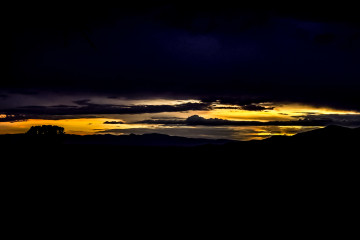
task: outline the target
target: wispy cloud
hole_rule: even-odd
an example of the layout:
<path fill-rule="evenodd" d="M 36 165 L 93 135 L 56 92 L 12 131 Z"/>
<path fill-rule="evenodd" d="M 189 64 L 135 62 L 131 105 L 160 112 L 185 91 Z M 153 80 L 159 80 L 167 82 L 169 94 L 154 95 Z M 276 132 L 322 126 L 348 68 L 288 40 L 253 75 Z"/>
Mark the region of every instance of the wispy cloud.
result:
<path fill-rule="evenodd" d="M 91 103 L 91 101 L 87 99 L 83 100 L 78 100 L 73 102 L 77 105 L 65 105 L 43 106 L 26 106 L 0 110 L 1 113 L 6 115 L 24 119 L 28 118 L 59 119 L 67 118 L 70 116 L 76 117 L 81 117 L 81 115 L 87 115 L 85 116 L 100 114 L 132 114 L 155 113 L 177 112 L 200 111 L 210 110 L 211 108 L 210 104 L 206 103 L 193 103 L 193 102 L 170 105 L 126 105 L 104 104 Z"/>
<path fill-rule="evenodd" d="M 124 124 L 124 122 L 122 121 L 105 121 L 104 124 L 108 124 L 113 125 L 111 124 L 115 125 L 120 124 Z"/>
<path fill-rule="evenodd" d="M 182 120 L 176 119 L 159 119 L 157 120 L 151 119 L 138 122 L 144 124 L 154 124 L 173 125 L 177 125 L 200 126 L 325 126 L 331 124 L 335 122 L 330 119 L 308 119 L 302 120 L 302 119 L 294 121 L 269 121 L 265 122 L 257 121 L 239 121 L 229 120 L 217 118 L 206 118 L 196 115 L 194 115 Z"/>

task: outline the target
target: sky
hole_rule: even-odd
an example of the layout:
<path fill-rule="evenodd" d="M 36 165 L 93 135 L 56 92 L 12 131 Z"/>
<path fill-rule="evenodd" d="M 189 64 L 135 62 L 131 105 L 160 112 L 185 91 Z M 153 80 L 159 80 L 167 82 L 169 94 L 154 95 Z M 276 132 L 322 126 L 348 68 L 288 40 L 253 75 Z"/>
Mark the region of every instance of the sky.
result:
<path fill-rule="evenodd" d="M 218 3 L 171 1 L 151 1 L 151 3 L 94 4 L 45 4 L 27 3 L 22 5 L 11 3 L 4 4 L 7 14 L 3 15 L 1 44 L 4 62 L 0 86 L 0 134 L 24 133 L 33 125 L 56 125 L 64 127 L 68 134 L 129 134 L 160 133 L 179 136 L 244 140 L 256 140 L 275 135 L 289 135 L 334 124 L 352 127 L 360 126 L 359 68 L 360 58 L 360 20 L 355 7 L 339 3 L 309 4 L 259 4 L 243 3 L 239 5 L 225 1 Z"/>

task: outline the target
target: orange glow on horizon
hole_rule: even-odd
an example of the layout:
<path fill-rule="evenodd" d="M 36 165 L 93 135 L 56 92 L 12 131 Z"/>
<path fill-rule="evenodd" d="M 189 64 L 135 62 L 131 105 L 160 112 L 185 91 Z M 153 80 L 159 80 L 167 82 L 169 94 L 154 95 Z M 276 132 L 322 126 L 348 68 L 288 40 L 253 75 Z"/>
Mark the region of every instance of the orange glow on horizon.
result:
<path fill-rule="evenodd" d="M 29 130 L 31 126 L 52 125 L 60 126 L 64 128 L 66 134 L 86 135 L 101 134 L 101 131 L 112 129 L 118 129 L 141 128 L 153 128 L 157 127 L 153 125 L 137 124 L 105 124 L 105 122 L 120 121 L 120 119 L 100 118 L 81 118 L 77 119 L 69 119 L 53 120 L 33 119 L 29 119 L 25 121 L 11 122 L 0 122 L 0 134 L 14 134 L 25 133 Z"/>
<path fill-rule="evenodd" d="M 360 112 L 342 110 L 338 110 L 330 108 L 320 107 L 314 107 L 309 105 L 295 104 L 273 104 L 274 109 L 269 109 L 262 111 L 251 111 L 239 109 L 223 109 L 221 108 L 212 110 L 200 115 L 207 118 L 218 118 L 227 120 L 250 121 L 260 121 L 264 122 L 273 121 L 293 121 L 297 119 L 297 117 L 305 116 L 308 114 L 319 115 L 330 114 L 347 115 L 349 114 L 360 115 Z M 222 107 L 237 107 L 235 106 L 223 105 Z M 272 105 L 267 103 L 263 105 Z"/>
<path fill-rule="evenodd" d="M 299 104 L 286 104 L 264 103 L 260 106 L 269 107 L 274 107 L 261 111 L 252 111 L 240 109 L 238 106 L 224 105 L 216 105 L 212 110 L 204 110 L 177 112 L 145 113 L 141 114 L 105 115 L 84 118 L 73 116 L 69 116 L 69 119 L 54 120 L 38 119 L 29 119 L 24 121 L 6 122 L 0 122 L 0 134 L 15 134 L 27 132 L 31 126 L 48 125 L 55 125 L 63 127 L 66 134 L 89 135 L 106 133 L 107 130 L 113 134 L 123 134 L 122 132 L 131 132 L 131 129 L 138 130 L 144 129 L 157 130 L 165 129 L 169 130 L 179 128 L 201 128 L 201 126 L 174 125 L 146 124 L 136 123 L 150 119 L 182 119 L 184 120 L 193 115 L 198 115 L 206 119 L 213 118 L 236 121 L 259 121 L 263 122 L 274 121 L 295 121 L 308 114 L 321 116 L 329 114 L 346 115 L 351 114 L 360 115 L 358 112 L 332 109 L 330 108 L 322 108 Z M 317 126 L 220 126 L 231 130 L 235 133 L 228 137 L 232 139 L 245 140 L 263 139 L 275 135 L 285 135 L 290 136 L 302 131 L 320 128 Z M 214 137 L 216 137 L 216 127 L 209 128 L 209 137 L 212 133 L 210 132 L 214 130 Z M 105 122 L 114 122 L 122 121 L 125 124 L 105 124 Z M 155 100 L 151 103 L 158 104 L 162 103 L 162 100 Z M 0 118 L 6 118 L 6 115 L 0 113 Z M 110 131 L 115 129 L 116 130 L 128 130 L 126 131 Z"/>

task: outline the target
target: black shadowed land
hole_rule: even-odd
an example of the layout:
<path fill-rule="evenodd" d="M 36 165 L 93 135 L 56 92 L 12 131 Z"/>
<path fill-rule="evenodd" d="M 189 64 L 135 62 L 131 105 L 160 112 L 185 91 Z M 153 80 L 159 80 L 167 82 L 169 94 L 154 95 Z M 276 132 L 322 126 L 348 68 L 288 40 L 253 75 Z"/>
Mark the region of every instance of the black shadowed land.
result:
<path fill-rule="evenodd" d="M 292 136 L 274 136 L 265 140 L 249 141 L 238 141 L 219 139 L 219 140 L 170 136 L 161 134 L 127 135 L 90 135 L 82 136 L 65 134 L 63 128 L 54 126 L 33 127 L 25 134 L 0 135 L 0 143 L 3 148 L 3 153 L 7 152 L 12 156 L 26 158 L 29 162 L 32 156 L 50 161 L 55 157 L 67 161 L 71 158 L 75 161 L 84 161 L 93 160 L 97 161 L 126 162 L 134 160 L 145 160 L 151 162 L 159 160 L 187 162 L 191 160 L 193 163 L 212 160 L 223 163 L 227 162 L 236 163 L 275 162 L 279 160 L 283 160 L 290 164 L 297 159 L 310 162 L 325 161 L 335 157 L 339 161 L 355 161 L 360 134 L 360 128 L 349 128 L 337 126 L 329 126 L 324 128 L 302 133 Z"/>
<path fill-rule="evenodd" d="M 221 140 L 193 139 L 155 134 L 116 136 L 107 135 L 83 136 L 60 134 L 50 136 L 25 134 L 0 135 L 1 153 L 1 166 L 10 181 L 8 185 L 18 194 L 24 190 L 27 198 L 32 194 L 47 195 L 52 191 L 56 199 L 60 188 L 67 195 L 83 197 L 89 194 L 89 199 L 106 199 L 106 201 L 126 201 L 129 206 L 136 205 L 136 209 L 148 209 L 149 205 L 168 207 L 175 202 L 177 211 L 187 210 L 201 207 L 204 214 L 208 212 L 209 203 L 216 208 L 220 201 L 222 209 L 232 213 L 235 208 L 243 212 L 259 213 L 271 216 L 277 216 L 291 209 L 291 214 L 301 215 L 312 214 L 314 209 L 324 216 L 336 214 L 333 203 L 339 199 L 348 199 L 347 203 L 354 201 L 354 186 L 358 181 L 358 145 L 360 134 L 360 128 L 347 128 L 336 126 L 329 126 L 324 128 L 303 133 L 290 137 L 272 137 L 266 140 L 242 142 Z M 80 205 L 85 204 L 90 200 L 86 199 Z M 347 208 L 349 204 L 345 204 L 343 208 Z M 39 194 L 35 188 L 40 188 Z M 16 203 L 22 200 L 18 197 Z M 330 206 L 332 211 L 328 212 Z"/>
<path fill-rule="evenodd" d="M 256 196 L 264 194 L 268 197 L 275 194 L 286 195 L 304 191 L 315 195 L 322 191 L 330 191 L 335 187 L 342 191 L 349 188 L 358 181 L 358 152 L 360 128 L 348 128 L 337 126 L 329 126 L 324 128 L 298 134 L 290 137 L 278 136 L 259 141 L 239 141 L 196 139 L 155 134 L 117 136 L 111 135 L 92 135 L 82 136 L 63 134 L 49 136 L 25 134 L 0 135 L 2 169 L 6 169 L 7 173 L 23 180 L 37 178 L 42 185 L 48 180 L 59 182 L 66 181 L 71 189 L 78 188 L 71 183 L 86 181 L 87 185 L 96 186 L 101 182 L 101 186 L 113 192 L 121 186 L 135 189 L 161 186 L 169 190 L 184 185 L 188 187 L 187 191 L 201 191 L 206 185 L 207 191 L 214 187 L 221 191 L 238 193 L 239 190 L 253 192 Z"/>

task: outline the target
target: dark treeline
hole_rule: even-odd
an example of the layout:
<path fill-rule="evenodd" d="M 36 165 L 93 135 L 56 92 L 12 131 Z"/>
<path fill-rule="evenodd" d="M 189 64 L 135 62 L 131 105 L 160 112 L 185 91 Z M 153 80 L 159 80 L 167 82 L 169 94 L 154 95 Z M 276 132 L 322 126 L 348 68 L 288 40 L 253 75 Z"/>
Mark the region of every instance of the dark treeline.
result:
<path fill-rule="evenodd" d="M 26 134 L 32 136 L 54 136 L 61 135 L 65 134 L 64 129 L 63 127 L 48 125 L 43 125 L 41 126 L 33 126 L 28 130 Z"/>

